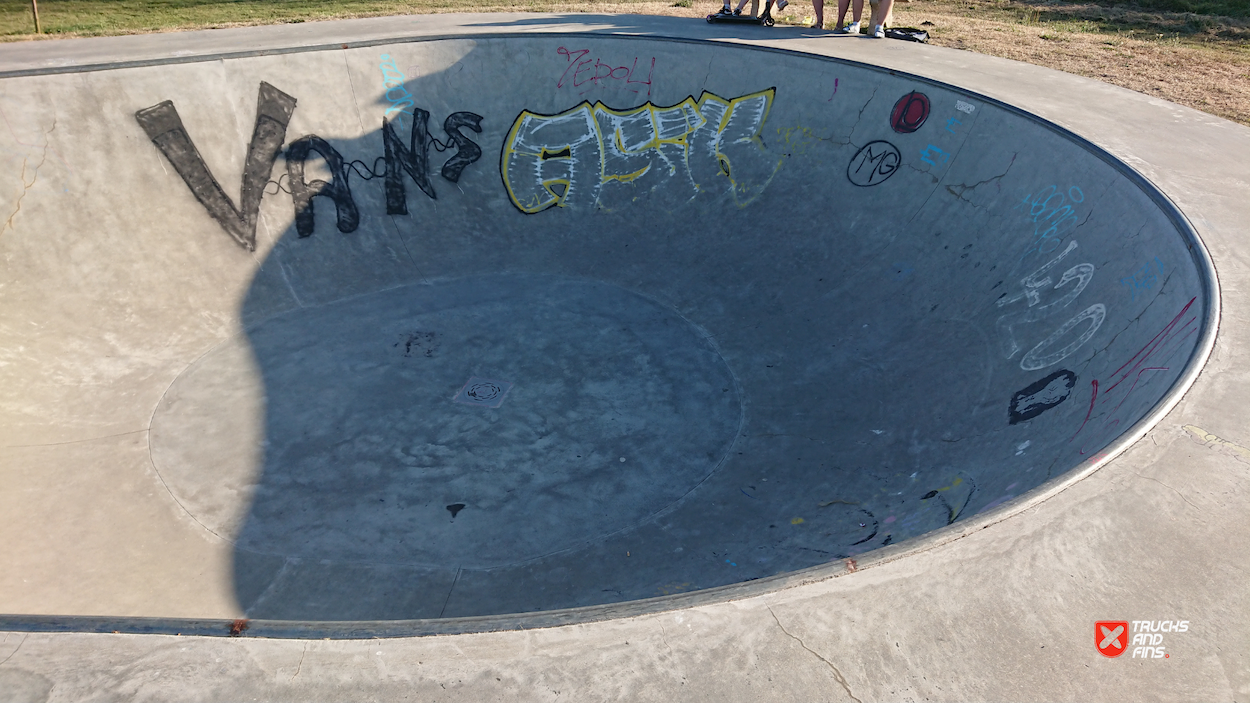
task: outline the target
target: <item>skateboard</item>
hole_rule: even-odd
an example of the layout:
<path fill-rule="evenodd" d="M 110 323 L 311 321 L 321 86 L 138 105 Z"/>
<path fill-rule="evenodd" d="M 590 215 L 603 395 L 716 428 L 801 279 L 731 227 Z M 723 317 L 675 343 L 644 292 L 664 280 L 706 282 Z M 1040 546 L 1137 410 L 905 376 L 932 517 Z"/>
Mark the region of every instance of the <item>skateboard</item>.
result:
<path fill-rule="evenodd" d="M 736 15 L 722 11 L 707 16 L 707 22 L 712 23 L 716 23 L 721 22 L 725 23 L 748 24 L 760 25 L 769 27 L 774 26 L 775 21 L 771 14 L 771 9 L 773 6 L 773 0 L 767 0 L 764 7 L 763 12 L 759 15 Z"/>

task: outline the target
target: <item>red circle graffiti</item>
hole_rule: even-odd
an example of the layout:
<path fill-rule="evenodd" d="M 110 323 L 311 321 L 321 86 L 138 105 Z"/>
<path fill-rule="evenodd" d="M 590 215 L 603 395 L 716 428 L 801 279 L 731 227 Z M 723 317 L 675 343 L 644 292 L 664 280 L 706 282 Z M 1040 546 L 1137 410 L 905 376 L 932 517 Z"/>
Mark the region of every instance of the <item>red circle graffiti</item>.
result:
<path fill-rule="evenodd" d="M 893 109 L 891 119 L 891 126 L 896 133 L 912 133 L 919 129 L 924 123 L 929 115 L 930 109 L 930 104 L 927 96 L 919 92 L 914 91 L 905 95 L 897 101 Z"/>

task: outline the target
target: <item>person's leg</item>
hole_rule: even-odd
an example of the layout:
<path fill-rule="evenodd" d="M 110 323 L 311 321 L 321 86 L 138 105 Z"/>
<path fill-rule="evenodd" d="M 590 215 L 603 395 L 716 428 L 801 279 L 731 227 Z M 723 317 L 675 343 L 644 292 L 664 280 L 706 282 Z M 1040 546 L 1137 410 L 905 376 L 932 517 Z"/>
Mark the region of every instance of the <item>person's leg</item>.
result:
<path fill-rule="evenodd" d="M 849 6 L 850 0 L 838 0 L 836 21 L 835 26 L 835 31 L 839 30 L 842 28 L 847 10 Z M 818 23 L 822 18 L 823 12 L 818 11 L 817 13 Z M 813 0 L 814 6 L 818 1 L 823 7 L 823 0 Z"/>
<path fill-rule="evenodd" d="M 824 25 L 824 0 L 812 0 L 815 18 L 814 19 L 813 27 L 823 29 Z M 838 0 L 840 6 L 849 0 Z"/>
<path fill-rule="evenodd" d="M 863 7 L 863 0 L 840 0 L 839 8 L 838 27 L 835 31 L 842 33 L 853 34 L 858 34 L 860 29 L 860 24 Z M 852 6 L 852 12 L 853 22 L 849 25 L 843 26 L 845 15 L 848 5 Z"/>
<path fill-rule="evenodd" d="M 885 18 L 889 17 L 892 6 L 893 0 L 880 0 L 878 11 L 878 17 L 881 24 L 876 25 L 873 29 L 872 35 L 876 38 L 884 38 L 884 28 Z"/>

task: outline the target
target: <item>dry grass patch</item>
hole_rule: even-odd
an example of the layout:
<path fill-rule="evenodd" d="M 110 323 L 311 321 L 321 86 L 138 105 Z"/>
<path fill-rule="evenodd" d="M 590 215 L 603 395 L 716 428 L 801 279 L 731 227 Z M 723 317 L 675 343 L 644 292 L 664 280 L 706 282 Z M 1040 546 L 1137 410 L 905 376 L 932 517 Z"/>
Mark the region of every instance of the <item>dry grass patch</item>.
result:
<path fill-rule="evenodd" d="M 983 2 L 987 12 L 977 13 L 974 2 L 951 3 L 939 0 L 898 3 L 895 17 L 899 25 L 918 26 L 930 21 L 931 43 L 1026 62 L 1097 79 L 1250 125 L 1250 33 L 1244 21 L 1228 20 L 1224 23 L 1202 23 L 1157 13 L 1154 25 L 1146 21 L 1151 14 L 1114 8 L 1102 10 L 1119 18 L 1117 22 L 1090 19 L 1097 6 L 1065 6 L 1072 11 L 1048 22 L 1022 3 Z M 1200 27 L 1200 31 L 1165 33 L 1151 30 L 1184 27 Z M 1003 5 L 1016 6 L 1015 21 L 1008 21 L 1011 10 L 1004 11 Z"/>

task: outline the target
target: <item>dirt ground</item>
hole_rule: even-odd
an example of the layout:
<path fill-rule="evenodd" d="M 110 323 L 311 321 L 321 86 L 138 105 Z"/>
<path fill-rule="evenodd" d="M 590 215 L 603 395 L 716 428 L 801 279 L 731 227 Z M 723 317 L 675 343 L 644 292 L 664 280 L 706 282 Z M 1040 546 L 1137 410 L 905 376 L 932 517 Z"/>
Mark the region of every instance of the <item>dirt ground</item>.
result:
<path fill-rule="evenodd" d="M 1068 6 L 1073 19 L 1038 20 L 1026 14 L 1014 22 L 998 13 L 979 14 L 962 9 L 978 4 L 919 0 L 896 4 L 895 18 L 900 26 L 920 26 L 931 21 L 931 43 L 1027 62 L 1100 80 L 1152 95 L 1250 126 L 1250 33 L 1245 25 L 1224 19 L 1226 25 L 1203 32 L 1163 31 L 1166 27 L 1184 22 L 1183 18 L 1156 14 L 1152 27 L 1149 16 L 1135 28 L 1080 19 L 1079 12 L 1098 12 L 1097 6 Z M 984 2 L 992 6 L 1024 4 Z"/>

